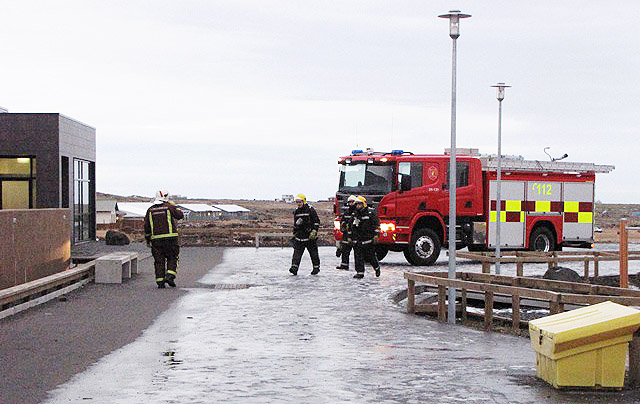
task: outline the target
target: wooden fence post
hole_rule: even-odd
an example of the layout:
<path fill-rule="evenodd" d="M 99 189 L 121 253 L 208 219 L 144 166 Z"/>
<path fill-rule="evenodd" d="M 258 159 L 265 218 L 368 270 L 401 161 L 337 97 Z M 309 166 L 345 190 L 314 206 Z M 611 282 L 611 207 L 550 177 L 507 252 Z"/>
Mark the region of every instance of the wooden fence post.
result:
<path fill-rule="evenodd" d="M 621 288 L 628 288 L 628 243 L 627 222 L 627 218 L 622 218 L 620 222 L 619 236 L 620 264 L 620 279 L 619 283 Z"/>
<path fill-rule="evenodd" d="M 438 285 L 438 321 L 442 322 L 446 322 L 447 321 L 446 316 L 447 311 L 446 302 L 446 298 L 447 296 L 446 291 L 446 287 L 443 285 Z"/>
<path fill-rule="evenodd" d="M 490 263 L 487 261 L 483 260 L 482 263 L 482 273 L 486 273 L 486 274 L 490 273 Z"/>
<path fill-rule="evenodd" d="M 461 290 L 461 310 L 462 320 L 465 321 L 467 320 L 467 291 L 464 287 Z"/>
<path fill-rule="evenodd" d="M 520 298 L 518 294 L 512 294 L 512 323 L 513 331 L 518 335 L 520 335 Z"/>
<path fill-rule="evenodd" d="M 486 291 L 485 294 L 484 322 L 484 327 L 485 331 L 492 331 L 493 315 L 493 308 L 494 294 L 490 291 Z"/>
<path fill-rule="evenodd" d="M 411 279 L 408 279 L 407 300 L 407 312 L 410 313 L 415 313 L 415 281 Z"/>
<path fill-rule="evenodd" d="M 584 281 L 587 283 L 589 283 L 589 260 L 590 259 L 586 258 L 584 260 Z"/>

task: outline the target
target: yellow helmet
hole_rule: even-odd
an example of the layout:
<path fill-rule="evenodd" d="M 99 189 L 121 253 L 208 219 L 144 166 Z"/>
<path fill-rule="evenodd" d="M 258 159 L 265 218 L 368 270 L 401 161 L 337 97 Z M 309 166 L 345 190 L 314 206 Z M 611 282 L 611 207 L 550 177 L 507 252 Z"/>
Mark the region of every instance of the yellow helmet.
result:
<path fill-rule="evenodd" d="M 366 198 L 363 196 L 359 196 L 357 197 L 356 198 L 356 203 L 362 203 L 364 206 L 365 208 L 367 205 Z"/>
<path fill-rule="evenodd" d="M 306 196 L 303 194 L 297 194 L 295 198 L 295 201 L 301 201 L 306 204 Z"/>

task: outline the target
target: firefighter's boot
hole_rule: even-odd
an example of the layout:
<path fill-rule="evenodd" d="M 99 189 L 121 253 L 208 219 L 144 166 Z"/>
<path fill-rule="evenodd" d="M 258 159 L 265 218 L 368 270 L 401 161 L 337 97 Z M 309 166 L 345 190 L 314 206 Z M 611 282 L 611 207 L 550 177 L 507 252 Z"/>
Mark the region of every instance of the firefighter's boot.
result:
<path fill-rule="evenodd" d="M 364 278 L 364 273 L 361 272 L 357 272 L 353 277 L 355 279 L 360 279 Z"/>
<path fill-rule="evenodd" d="M 375 272 L 375 276 L 378 277 L 380 277 L 381 271 L 380 272 L 380 267 L 376 267 L 378 268 L 374 268 Z"/>
<path fill-rule="evenodd" d="M 165 281 L 169 286 L 174 288 L 176 287 L 175 280 L 175 275 L 169 274 L 168 274 L 165 280 Z"/>
<path fill-rule="evenodd" d="M 320 272 L 320 268 L 318 267 L 314 267 L 311 273 L 311 275 L 316 275 Z"/>
<path fill-rule="evenodd" d="M 296 274 L 297 276 L 298 268 L 293 266 L 292 266 L 289 270 L 290 273 L 295 276 Z"/>

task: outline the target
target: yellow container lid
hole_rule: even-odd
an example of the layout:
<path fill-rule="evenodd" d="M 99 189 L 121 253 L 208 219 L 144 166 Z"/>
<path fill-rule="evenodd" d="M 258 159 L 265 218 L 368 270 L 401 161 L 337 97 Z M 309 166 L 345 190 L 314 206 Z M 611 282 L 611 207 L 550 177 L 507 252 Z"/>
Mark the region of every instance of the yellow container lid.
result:
<path fill-rule="evenodd" d="M 545 344 L 553 353 L 609 339 L 613 339 L 625 335 L 633 334 L 640 326 L 640 311 L 623 305 L 608 301 L 586 307 L 533 320 L 529 322 L 530 331 L 539 336 L 540 341 L 534 343 L 532 338 L 532 344 L 539 346 L 543 345 L 542 338 L 548 339 Z"/>

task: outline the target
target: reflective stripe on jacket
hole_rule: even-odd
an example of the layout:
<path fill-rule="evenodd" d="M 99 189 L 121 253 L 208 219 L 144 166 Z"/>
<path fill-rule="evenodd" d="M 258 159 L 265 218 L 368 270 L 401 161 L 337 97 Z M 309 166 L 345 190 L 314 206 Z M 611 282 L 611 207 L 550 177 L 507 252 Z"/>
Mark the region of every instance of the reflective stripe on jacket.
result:
<path fill-rule="evenodd" d="M 294 222 L 293 233 L 295 238 L 299 241 L 308 241 L 311 231 L 314 230 L 318 231 L 320 225 L 319 218 L 314 208 L 308 204 L 304 204 L 302 207 L 298 208 L 294 211 Z"/>
<path fill-rule="evenodd" d="M 352 223 L 352 238 L 365 244 L 370 243 L 373 238 L 379 235 L 379 221 L 374 210 L 368 207 L 355 211 L 354 217 Z"/>
<path fill-rule="evenodd" d="M 148 241 L 153 240 L 172 237 L 178 237 L 177 226 L 177 220 L 182 219 L 184 216 L 181 210 L 174 205 L 169 203 L 163 203 L 151 206 L 147 211 L 145 217 L 145 237 Z"/>

